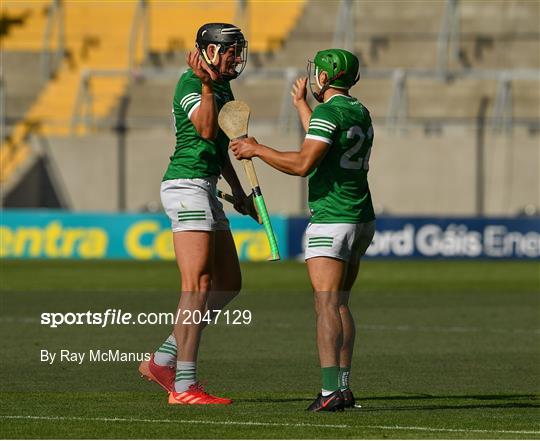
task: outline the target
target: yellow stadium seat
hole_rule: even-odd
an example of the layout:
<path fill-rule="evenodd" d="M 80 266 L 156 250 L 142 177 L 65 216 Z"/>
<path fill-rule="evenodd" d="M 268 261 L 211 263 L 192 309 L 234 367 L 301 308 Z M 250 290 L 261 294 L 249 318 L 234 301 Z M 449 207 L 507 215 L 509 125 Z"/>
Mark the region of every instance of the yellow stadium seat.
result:
<path fill-rule="evenodd" d="M 65 135 L 71 132 L 70 124 L 75 108 L 81 75 L 84 69 L 114 69 L 124 70 L 128 68 L 131 30 L 138 2 L 134 0 L 89 2 L 77 0 L 63 0 L 65 47 L 69 59 L 62 62 L 54 78 L 50 80 L 21 122 L 14 130 L 9 145 L 5 142 L 0 149 L 0 181 L 6 179 L 29 154 L 30 150 L 25 141 L 29 121 L 39 121 L 41 133 L 45 135 Z M 236 22 L 237 0 L 217 1 L 203 0 L 174 2 L 153 0 L 148 2 L 149 46 L 152 51 L 187 50 L 194 47 L 195 33 L 201 25 L 208 22 Z M 268 52 L 281 45 L 301 13 L 305 0 L 288 1 L 249 1 L 246 32 L 251 52 Z M 2 15 L 15 19 L 20 19 L 22 23 L 12 26 L 0 43 L 2 50 L 39 51 L 43 49 L 45 31 L 52 2 L 45 0 L 22 1 L 3 0 L 0 9 Z M 92 77 L 90 83 L 92 102 L 91 115 L 96 119 L 107 116 L 125 91 L 128 81 L 125 75 Z M 53 29 L 50 49 L 54 50 L 56 40 Z M 77 133 L 84 133 L 84 127 L 75 127 Z M 140 50 L 135 61 L 141 61 L 142 54 Z"/>
<path fill-rule="evenodd" d="M 69 0 L 63 3 L 64 16 L 65 48 L 69 55 L 70 61 L 63 61 L 55 76 L 46 86 L 23 119 L 13 132 L 10 144 L 4 143 L 1 149 L 2 166 L 0 170 L 0 180 L 5 180 L 10 174 L 30 153 L 24 141 L 26 136 L 21 128 L 27 126 L 29 121 L 40 121 L 40 132 L 46 135 L 66 135 L 70 133 L 70 125 L 79 88 L 80 79 L 83 69 L 127 69 L 129 60 L 129 47 L 130 33 L 134 14 L 137 6 L 136 2 L 84 2 Z M 43 37 L 47 21 L 47 8 L 51 6 L 49 1 L 20 2 L 4 1 L 2 5 L 2 14 L 11 17 L 23 16 L 28 18 L 19 26 L 12 28 L 2 42 L 2 50 L 41 50 L 43 46 Z M 92 112 L 96 119 L 107 115 L 124 92 L 128 80 L 124 77 L 101 77 L 90 80 L 93 97 Z"/>
<path fill-rule="evenodd" d="M 222 22 L 235 23 L 244 28 L 244 23 L 237 22 L 237 1 L 191 1 L 169 2 L 157 0 L 149 1 L 150 27 L 150 49 L 157 52 L 163 52 L 180 49 L 187 50 L 194 47 L 196 33 L 199 27 L 208 22 Z M 249 41 L 250 52 L 267 52 L 276 49 L 285 39 L 300 15 L 306 0 L 286 1 L 275 1 L 254 1 L 248 2 L 246 36 Z"/>

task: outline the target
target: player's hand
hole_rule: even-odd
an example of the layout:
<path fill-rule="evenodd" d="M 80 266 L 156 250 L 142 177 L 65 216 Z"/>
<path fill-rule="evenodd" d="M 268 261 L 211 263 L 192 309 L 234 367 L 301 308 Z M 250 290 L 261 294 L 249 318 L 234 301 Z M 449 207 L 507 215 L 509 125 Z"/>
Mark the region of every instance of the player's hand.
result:
<path fill-rule="evenodd" d="M 307 90 L 307 77 L 299 77 L 293 85 L 291 93 L 293 104 L 296 108 L 301 102 L 306 102 Z"/>
<path fill-rule="evenodd" d="M 186 61 L 188 65 L 192 69 L 194 74 L 200 79 L 203 84 L 209 84 L 214 80 L 218 80 L 218 75 L 212 70 L 204 60 L 201 53 L 197 49 L 196 51 L 190 52 L 186 55 Z"/>
<path fill-rule="evenodd" d="M 230 148 L 237 160 L 246 159 L 250 159 L 257 155 L 257 150 L 259 146 L 255 138 L 251 137 L 247 138 L 244 138 L 231 141 Z"/>

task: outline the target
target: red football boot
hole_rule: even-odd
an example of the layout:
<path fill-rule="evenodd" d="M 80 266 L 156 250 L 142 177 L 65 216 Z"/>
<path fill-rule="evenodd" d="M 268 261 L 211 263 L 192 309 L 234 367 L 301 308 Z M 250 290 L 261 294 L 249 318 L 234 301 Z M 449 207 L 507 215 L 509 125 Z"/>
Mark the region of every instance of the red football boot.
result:
<path fill-rule="evenodd" d="M 174 387 L 174 383 L 176 370 L 175 367 L 169 366 L 163 366 L 157 365 L 154 361 L 154 356 L 152 353 L 150 360 L 141 362 L 139 366 L 139 370 L 141 377 L 145 378 L 150 381 L 154 381 L 169 393 L 173 391 Z"/>
<path fill-rule="evenodd" d="M 169 398 L 168 403 L 175 405 L 206 405 L 210 404 L 219 405 L 228 405 L 232 403 L 232 400 L 227 398 L 222 398 L 214 396 L 206 392 L 200 383 L 192 384 L 187 391 L 181 392 L 177 392 L 173 391 L 169 393 Z"/>

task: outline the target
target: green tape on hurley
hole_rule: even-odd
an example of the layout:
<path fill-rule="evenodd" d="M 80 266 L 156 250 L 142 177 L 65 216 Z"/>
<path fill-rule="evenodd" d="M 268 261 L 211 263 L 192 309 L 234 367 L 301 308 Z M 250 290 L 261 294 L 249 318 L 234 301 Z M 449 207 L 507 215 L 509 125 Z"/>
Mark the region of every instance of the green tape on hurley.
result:
<path fill-rule="evenodd" d="M 270 220 L 265 203 L 264 198 L 260 192 L 260 190 L 257 186 L 254 190 L 255 196 L 254 201 L 260 216 L 261 216 L 263 222 L 263 226 L 269 242 L 271 253 L 271 258 L 268 260 L 280 260 L 280 256 L 277 242 Z"/>

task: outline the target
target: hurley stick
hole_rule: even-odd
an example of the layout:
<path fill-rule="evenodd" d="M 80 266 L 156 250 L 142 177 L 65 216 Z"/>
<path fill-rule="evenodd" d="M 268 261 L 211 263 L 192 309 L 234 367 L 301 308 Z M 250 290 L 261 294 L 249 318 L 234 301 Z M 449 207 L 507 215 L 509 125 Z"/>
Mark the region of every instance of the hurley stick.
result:
<path fill-rule="evenodd" d="M 229 138 L 231 140 L 247 137 L 250 112 L 250 108 L 245 102 L 239 101 L 230 101 L 223 106 L 218 116 L 218 122 L 220 127 Z M 278 247 L 262 193 L 259 184 L 254 166 L 252 160 L 242 160 L 243 166 L 251 187 L 255 205 L 260 216 L 270 245 L 271 253 L 271 260 L 279 260 L 280 258 Z"/>
<path fill-rule="evenodd" d="M 254 203 L 253 193 L 251 193 L 246 201 L 245 206 L 248 212 L 247 214 L 253 218 L 257 223 L 261 224 L 263 223 Z M 222 191 L 218 189 L 216 193 L 218 197 L 234 205 L 235 201 L 233 196 Z"/>

